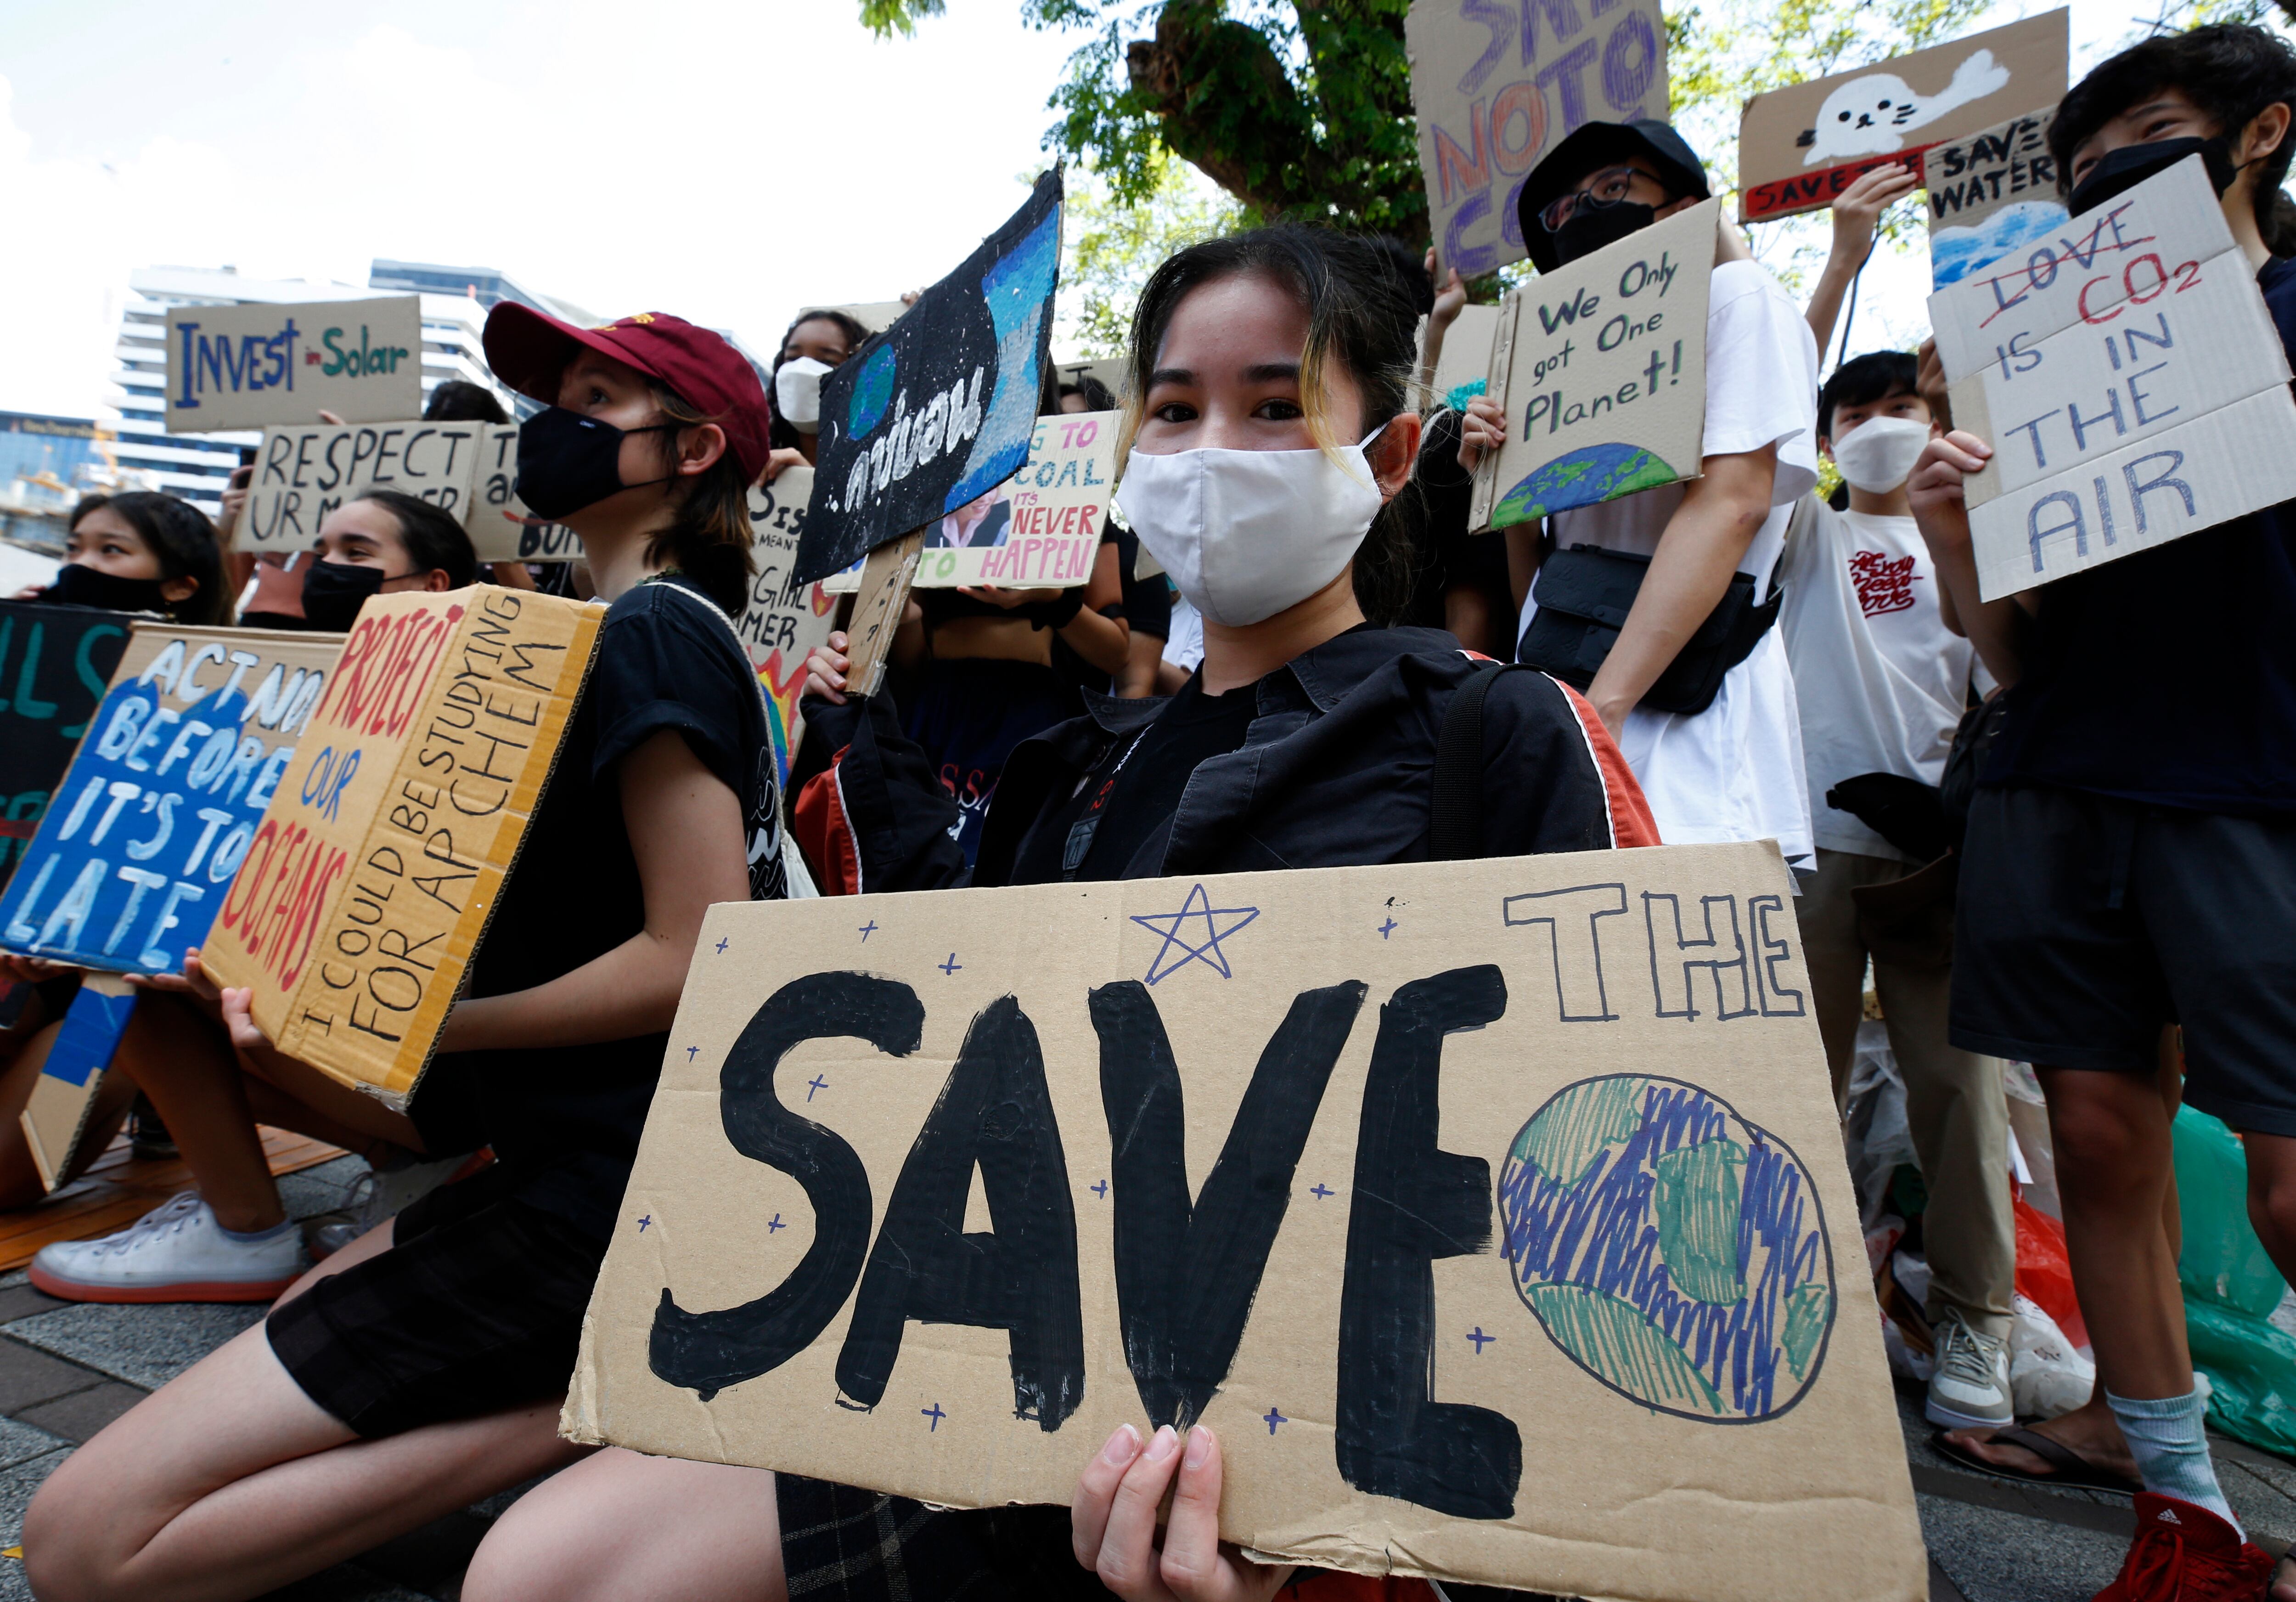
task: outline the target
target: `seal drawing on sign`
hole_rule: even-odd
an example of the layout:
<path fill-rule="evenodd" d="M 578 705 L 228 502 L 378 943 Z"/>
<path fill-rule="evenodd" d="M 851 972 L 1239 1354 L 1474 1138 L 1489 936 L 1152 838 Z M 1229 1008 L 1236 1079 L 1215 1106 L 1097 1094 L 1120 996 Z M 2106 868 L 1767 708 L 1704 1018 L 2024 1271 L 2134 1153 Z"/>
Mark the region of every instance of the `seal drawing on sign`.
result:
<path fill-rule="evenodd" d="M 1959 65 L 1944 90 L 1934 95 L 1921 95 L 1897 75 L 1882 71 L 1861 76 L 1841 85 L 1826 97 L 1814 127 L 1800 133 L 1796 144 L 1807 149 L 1804 166 L 1862 156 L 1889 154 L 1905 148 L 1902 135 L 1924 127 L 1965 105 L 1995 94 L 2010 83 L 2010 70 L 1996 62 L 1990 49 L 1979 49 Z"/>

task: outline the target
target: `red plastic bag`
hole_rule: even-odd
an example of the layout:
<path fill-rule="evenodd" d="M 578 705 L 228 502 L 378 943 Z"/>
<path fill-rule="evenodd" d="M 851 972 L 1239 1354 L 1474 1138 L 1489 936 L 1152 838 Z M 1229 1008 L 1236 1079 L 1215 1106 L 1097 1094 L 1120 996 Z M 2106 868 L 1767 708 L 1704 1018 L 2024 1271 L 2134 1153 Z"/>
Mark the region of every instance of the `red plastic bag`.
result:
<path fill-rule="evenodd" d="M 2091 1343 L 2077 1301 L 2062 1227 L 2057 1220 L 2037 1210 L 2019 1194 L 2013 1204 L 2015 1224 L 2015 1289 L 2046 1310 L 2073 1345 L 2086 1347 Z"/>

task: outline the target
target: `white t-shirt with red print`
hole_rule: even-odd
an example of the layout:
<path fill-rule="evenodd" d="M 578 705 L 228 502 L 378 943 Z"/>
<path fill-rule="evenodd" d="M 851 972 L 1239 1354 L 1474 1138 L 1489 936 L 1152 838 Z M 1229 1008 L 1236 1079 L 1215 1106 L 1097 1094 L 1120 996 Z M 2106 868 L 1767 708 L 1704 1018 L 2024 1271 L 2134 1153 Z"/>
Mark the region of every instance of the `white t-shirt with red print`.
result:
<path fill-rule="evenodd" d="M 1945 628 L 1931 559 L 1913 518 L 1836 512 L 1820 504 L 1807 526 L 1788 541 L 1778 570 L 1786 592 L 1779 624 L 1795 683 L 1816 843 L 1822 848 L 1897 859 L 1905 856 L 1850 814 L 1826 806 L 1825 791 L 1843 779 L 1883 771 L 1937 785 L 1964 705 L 1973 660 L 1972 645 Z"/>

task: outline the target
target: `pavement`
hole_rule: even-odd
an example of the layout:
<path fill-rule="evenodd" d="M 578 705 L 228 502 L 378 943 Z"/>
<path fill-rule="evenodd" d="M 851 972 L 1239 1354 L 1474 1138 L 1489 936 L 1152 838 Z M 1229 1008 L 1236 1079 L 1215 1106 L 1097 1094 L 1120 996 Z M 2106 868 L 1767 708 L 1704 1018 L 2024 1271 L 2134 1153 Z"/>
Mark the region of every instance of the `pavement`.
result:
<path fill-rule="evenodd" d="M 24 1509 L 39 1484 L 70 1451 L 148 1393 L 261 1318 L 260 1307 L 210 1305 L 108 1306 L 60 1302 L 31 1288 L 21 1272 L 0 1277 L 0 1548 L 17 1543 Z M 1918 1387 L 1905 1386 L 1898 1398 L 1906 1449 L 1930 1557 L 1931 1602 L 2086 1602 L 2112 1580 L 2134 1524 L 2126 1498 L 2007 1482 L 1967 1471 L 1931 1450 Z M 439 1521 L 358 1558 L 271 1594 L 278 1602 L 457 1602 L 463 1570 L 492 1522 L 520 1493 L 515 1491 Z M 2296 1463 L 2212 1435 L 2219 1481 L 2254 1541 L 2275 1552 L 2296 1540 Z M 339 1207 L 365 1164 L 348 1156 L 280 1180 L 283 1200 L 298 1220 Z M 0 1602 L 30 1598 L 20 1562 L 0 1557 Z"/>

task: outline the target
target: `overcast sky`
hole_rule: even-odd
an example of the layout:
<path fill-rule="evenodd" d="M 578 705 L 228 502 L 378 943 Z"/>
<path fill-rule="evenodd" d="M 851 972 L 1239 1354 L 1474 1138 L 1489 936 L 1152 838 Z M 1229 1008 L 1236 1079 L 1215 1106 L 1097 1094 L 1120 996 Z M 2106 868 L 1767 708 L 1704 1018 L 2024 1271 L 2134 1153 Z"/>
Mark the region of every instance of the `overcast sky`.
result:
<path fill-rule="evenodd" d="M 127 274 L 140 265 L 237 266 L 244 275 L 365 281 L 373 257 L 494 267 L 606 317 L 653 308 L 734 331 L 762 352 L 801 302 L 884 300 L 939 277 L 1021 201 L 1015 178 L 1042 167 L 1046 97 L 1080 36 L 1028 30 L 1017 0 L 954 0 L 913 39 L 874 40 L 857 24 L 857 0 L 681 0 L 676 5 L 494 0 L 9 0 L 0 7 L 0 186 L 10 226 L 0 259 L 0 408 L 90 415 L 102 408 Z M 1871 272 L 1858 309 L 1857 346 L 1915 338 L 1924 330 L 1925 251 Z M 2145 0 L 2075 0 L 2075 71 L 2128 29 Z"/>

